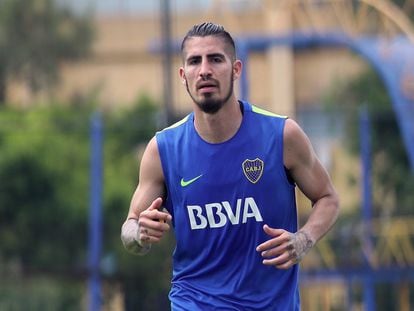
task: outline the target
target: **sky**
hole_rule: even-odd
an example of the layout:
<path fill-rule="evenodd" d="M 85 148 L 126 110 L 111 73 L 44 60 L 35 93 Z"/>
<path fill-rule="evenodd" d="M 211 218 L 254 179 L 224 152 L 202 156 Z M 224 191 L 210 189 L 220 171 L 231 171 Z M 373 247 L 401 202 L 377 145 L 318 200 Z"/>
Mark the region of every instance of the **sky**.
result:
<path fill-rule="evenodd" d="M 98 14 L 129 13 L 139 14 L 140 13 L 148 13 L 160 10 L 161 0 L 55 0 L 59 3 L 72 8 L 80 12 L 91 10 Z M 170 0 L 170 5 L 172 9 L 181 11 L 190 10 L 201 10 L 207 8 L 214 0 Z"/>

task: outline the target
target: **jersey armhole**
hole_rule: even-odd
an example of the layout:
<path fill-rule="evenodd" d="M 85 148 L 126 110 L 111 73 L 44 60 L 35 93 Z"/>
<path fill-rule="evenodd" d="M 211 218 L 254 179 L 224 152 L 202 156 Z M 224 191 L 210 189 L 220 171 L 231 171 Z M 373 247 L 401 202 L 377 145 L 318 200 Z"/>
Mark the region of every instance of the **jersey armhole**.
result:
<path fill-rule="evenodd" d="M 287 117 L 283 117 L 283 122 L 281 122 L 281 137 L 279 145 L 280 155 L 282 165 L 283 169 L 284 175 L 288 184 L 294 187 L 296 186 L 296 184 L 288 168 L 285 166 L 284 161 L 284 133 L 286 121 L 289 118 Z"/>
<path fill-rule="evenodd" d="M 296 185 L 294 180 L 290 173 L 290 171 L 285 167 L 287 166 L 283 165 L 285 173 L 287 180 L 289 183 L 290 184 L 293 186 L 295 186 Z"/>

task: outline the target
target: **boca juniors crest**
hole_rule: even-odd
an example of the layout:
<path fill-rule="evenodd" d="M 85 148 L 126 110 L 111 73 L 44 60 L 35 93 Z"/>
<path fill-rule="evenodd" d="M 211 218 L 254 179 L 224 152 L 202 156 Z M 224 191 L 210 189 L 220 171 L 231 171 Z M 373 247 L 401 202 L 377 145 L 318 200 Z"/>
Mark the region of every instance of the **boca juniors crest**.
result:
<path fill-rule="evenodd" d="M 264 163 L 261 159 L 257 158 L 253 160 L 247 159 L 242 163 L 242 168 L 244 173 L 246 177 L 250 182 L 254 184 L 258 182 L 261 177 L 263 173 L 264 167 Z"/>

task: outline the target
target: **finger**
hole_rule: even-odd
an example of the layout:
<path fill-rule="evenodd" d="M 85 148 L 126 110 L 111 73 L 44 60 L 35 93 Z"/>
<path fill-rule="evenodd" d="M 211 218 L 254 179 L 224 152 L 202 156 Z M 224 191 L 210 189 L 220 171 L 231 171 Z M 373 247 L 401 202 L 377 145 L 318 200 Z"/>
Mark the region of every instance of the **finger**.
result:
<path fill-rule="evenodd" d="M 142 231 L 142 237 L 146 237 L 153 238 L 151 237 L 157 238 L 161 238 L 163 235 L 163 231 L 151 229 L 149 228 L 144 228 Z"/>
<path fill-rule="evenodd" d="M 164 211 L 154 210 L 150 210 L 147 216 L 151 219 L 158 222 L 162 222 L 164 223 L 172 220 L 172 217 L 168 212 Z"/>
<path fill-rule="evenodd" d="M 142 218 L 148 218 L 155 221 L 163 221 L 161 222 L 171 221 L 172 218 L 170 214 L 165 212 L 161 212 L 160 209 L 162 208 L 162 204 L 163 200 L 161 197 L 157 197 L 151 204 L 148 208 L 141 213 Z"/>
<path fill-rule="evenodd" d="M 169 224 L 163 221 L 159 221 L 157 218 L 155 221 L 154 219 L 148 227 L 149 228 L 153 230 L 155 230 L 163 233 L 164 232 L 168 231 L 170 228 Z"/>
<path fill-rule="evenodd" d="M 264 258 L 274 258 L 281 255 L 282 254 L 287 251 L 287 247 L 286 243 L 276 247 L 265 250 L 261 252 L 261 256 Z"/>
<path fill-rule="evenodd" d="M 263 260 L 263 264 L 267 266 L 273 266 L 279 269 L 287 269 L 291 267 L 296 264 L 297 264 L 297 260 L 291 258 L 290 255 L 285 253 L 286 254 L 281 255 L 276 258 L 271 259 L 267 259 Z"/>
<path fill-rule="evenodd" d="M 159 242 L 161 239 L 163 235 L 163 233 L 159 231 L 150 229 L 148 228 L 142 228 L 140 231 L 139 238 L 141 246 L 142 245 L 146 245 L 144 244 Z"/>
<path fill-rule="evenodd" d="M 161 211 L 163 200 L 161 197 L 157 197 L 159 198 L 155 199 L 147 210 L 150 211 L 156 211 L 154 218 L 153 216 L 152 218 L 157 221 L 165 222 L 170 221 L 172 220 L 172 216 L 167 212 L 161 212 Z"/>
<path fill-rule="evenodd" d="M 278 247 L 280 243 L 275 239 L 271 239 L 269 240 L 264 242 L 257 246 L 256 249 L 257 252 L 261 252 L 270 250 L 270 249 Z"/>
<path fill-rule="evenodd" d="M 276 261 L 276 265 L 275 263 L 276 268 L 281 269 L 287 269 L 299 263 L 300 259 L 293 253 L 290 250 L 287 255 L 284 255 L 288 257 L 287 258 L 284 263 L 283 261 L 279 262 Z"/>
<path fill-rule="evenodd" d="M 161 197 L 159 197 L 155 199 L 148 208 L 148 210 L 159 210 L 161 208 L 162 204 L 163 201 Z"/>
<path fill-rule="evenodd" d="M 157 243 L 158 242 L 162 239 L 161 238 L 154 236 L 150 236 L 142 235 L 140 238 L 140 243 L 141 245 Z"/>
<path fill-rule="evenodd" d="M 273 229 L 269 227 L 265 224 L 263 228 L 265 231 L 269 229 L 273 231 L 273 233 L 277 233 L 276 234 L 273 238 L 266 241 L 257 246 L 256 250 L 259 252 L 271 249 L 272 248 L 278 247 L 280 245 L 284 243 L 288 240 L 288 236 L 284 235 L 286 231 L 282 229 Z"/>
<path fill-rule="evenodd" d="M 277 265 L 274 266 L 278 269 L 283 269 L 285 270 L 290 268 L 296 264 L 298 263 L 294 261 L 289 261 L 283 264 Z"/>
<path fill-rule="evenodd" d="M 150 238 L 148 234 L 148 229 L 144 228 L 140 228 L 138 235 L 139 244 L 144 245 L 150 243 Z"/>
<path fill-rule="evenodd" d="M 290 260 L 290 259 L 288 254 L 284 253 L 277 257 L 276 257 L 265 259 L 261 262 L 265 265 L 272 266 L 280 265 L 284 264 Z"/>
<path fill-rule="evenodd" d="M 171 219 L 171 216 L 168 214 L 163 212 L 159 212 L 154 210 L 155 211 L 148 212 L 144 214 L 139 218 L 138 223 L 140 227 L 140 228 L 153 229 L 153 230 L 166 231 L 170 229 L 169 225 L 166 221 Z"/>
<path fill-rule="evenodd" d="M 171 221 L 172 220 L 172 216 L 167 212 L 161 212 L 158 214 L 157 212 L 157 219 L 160 221 L 164 222 L 164 223 L 168 221 Z"/>
<path fill-rule="evenodd" d="M 285 232 L 285 230 L 281 229 L 273 228 L 269 227 L 266 223 L 263 227 L 264 232 L 268 235 L 272 237 L 276 237 L 279 236 Z"/>

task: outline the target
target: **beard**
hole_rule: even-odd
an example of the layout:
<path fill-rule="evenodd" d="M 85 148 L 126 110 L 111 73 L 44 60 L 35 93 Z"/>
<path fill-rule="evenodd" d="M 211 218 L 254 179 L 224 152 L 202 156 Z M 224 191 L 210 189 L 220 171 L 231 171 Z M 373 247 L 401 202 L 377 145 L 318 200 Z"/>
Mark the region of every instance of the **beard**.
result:
<path fill-rule="evenodd" d="M 230 78 L 230 84 L 228 92 L 225 97 L 221 99 L 219 98 L 215 98 L 210 94 L 204 94 L 204 98 L 200 100 L 197 100 L 191 93 L 188 86 L 188 83 L 186 83 L 186 88 L 188 93 L 192 99 L 195 104 L 204 112 L 208 114 L 214 114 L 218 112 L 230 98 L 233 92 L 233 72 Z"/>

